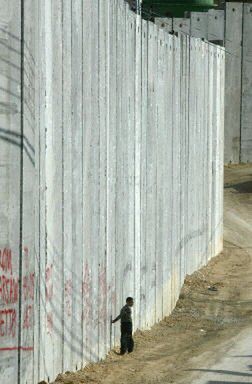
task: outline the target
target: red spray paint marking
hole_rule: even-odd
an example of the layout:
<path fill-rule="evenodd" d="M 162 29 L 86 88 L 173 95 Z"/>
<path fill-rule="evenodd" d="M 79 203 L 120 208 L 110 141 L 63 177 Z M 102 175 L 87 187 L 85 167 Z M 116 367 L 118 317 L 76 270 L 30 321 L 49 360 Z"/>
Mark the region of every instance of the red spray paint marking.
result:
<path fill-rule="evenodd" d="M 82 322 L 84 319 L 88 325 L 91 321 L 92 315 L 92 302 L 91 297 L 92 285 L 91 274 L 89 268 L 87 261 L 84 266 L 84 273 L 82 287 L 83 307 L 84 305 L 82 316 Z"/>
<path fill-rule="evenodd" d="M 35 349 L 32 347 L 25 347 L 22 346 L 18 347 L 8 347 L 0 348 L 0 352 L 3 351 L 16 351 L 20 350 L 25 351 L 32 351 Z"/>
<path fill-rule="evenodd" d="M 31 305 L 27 305 L 24 310 L 23 318 L 24 316 L 23 325 L 23 329 L 26 329 L 33 328 L 33 306 Z"/>
<path fill-rule="evenodd" d="M 107 293 L 108 289 L 107 285 L 106 268 L 107 267 L 102 266 L 99 272 L 99 283 L 100 287 L 99 308 L 99 317 L 100 321 L 101 319 L 105 320 L 107 315 L 106 312 Z"/>
<path fill-rule="evenodd" d="M 53 296 L 53 285 L 52 276 L 53 270 L 53 266 L 52 264 L 46 268 L 45 276 L 46 288 L 46 301 L 51 301 L 51 300 Z"/>
<path fill-rule="evenodd" d="M 23 287 L 22 285 L 23 291 L 23 297 L 25 301 L 29 300 L 34 300 L 34 295 L 35 277 L 35 273 L 33 272 L 23 277 Z"/>
<path fill-rule="evenodd" d="M 47 314 L 47 332 L 48 334 L 52 334 L 53 328 L 53 317 L 52 312 L 51 312 Z"/>
<path fill-rule="evenodd" d="M 8 337 L 6 336 L 12 337 L 14 338 L 16 334 L 17 322 L 16 310 L 14 309 L 3 309 L 5 310 L 0 310 L 0 337 Z"/>
<path fill-rule="evenodd" d="M 29 252 L 28 247 L 25 246 L 23 249 L 23 257 L 25 269 L 28 270 L 29 266 Z"/>
<path fill-rule="evenodd" d="M 12 253 L 10 249 L 6 248 L 2 249 L 0 249 L 0 270 L 1 268 L 4 273 L 9 272 L 11 275 L 12 273 Z"/>
<path fill-rule="evenodd" d="M 3 303 L 8 304 L 13 304 L 18 302 L 19 285 L 18 278 L 12 277 L 14 276 L 9 277 L 5 275 L 1 275 L 3 276 L 0 276 L 0 299 Z"/>
<path fill-rule="evenodd" d="M 73 289 L 73 285 L 71 279 L 68 279 L 65 283 L 65 308 L 67 316 L 69 316 L 69 318 L 72 314 L 72 301 Z"/>

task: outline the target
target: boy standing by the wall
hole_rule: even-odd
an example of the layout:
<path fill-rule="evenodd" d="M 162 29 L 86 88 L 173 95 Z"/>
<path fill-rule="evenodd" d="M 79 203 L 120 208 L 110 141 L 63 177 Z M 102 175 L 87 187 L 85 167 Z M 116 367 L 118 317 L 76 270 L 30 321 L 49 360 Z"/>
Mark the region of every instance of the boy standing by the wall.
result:
<path fill-rule="evenodd" d="M 126 304 L 121 310 L 119 315 L 113 320 L 112 319 L 112 323 L 114 323 L 120 319 L 121 319 L 121 347 L 120 354 L 123 355 L 128 351 L 128 354 L 132 352 L 134 348 L 134 342 L 132 336 L 133 327 L 132 326 L 132 312 L 131 308 L 134 304 L 134 301 L 132 297 L 128 297 L 126 300 Z"/>

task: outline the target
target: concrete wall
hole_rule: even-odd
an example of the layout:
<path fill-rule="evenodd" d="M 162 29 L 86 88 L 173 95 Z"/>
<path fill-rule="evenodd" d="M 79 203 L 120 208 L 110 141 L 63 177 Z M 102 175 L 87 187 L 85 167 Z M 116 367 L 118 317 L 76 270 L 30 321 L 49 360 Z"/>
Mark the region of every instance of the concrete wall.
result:
<path fill-rule="evenodd" d="M 1 216 L 0 239 L 0 376 L 3 382 L 17 383 L 19 368 L 20 340 L 20 331 L 21 325 L 19 318 L 25 306 L 21 308 L 19 297 L 20 261 L 20 245 L 21 231 L 20 220 L 22 213 L 22 195 L 20 178 L 22 173 L 21 150 L 22 135 L 21 118 L 21 41 L 21 10 L 19 1 L 10 2 L 6 0 L 1 2 L 0 11 L 0 91 L 0 173 L 0 208 Z"/>
<path fill-rule="evenodd" d="M 242 62 L 242 85 L 241 126 L 241 162 L 252 162 L 252 3 L 249 4 L 244 4 L 243 15 L 243 39 Z"/>
<path fill-rule="evenodd" d="M 210 10 L 206 13 L 202 12 L 191 12 L 191 18 L 182 18 L 166 19 L 158 18 L 154 20 L 159 26 L 164 28 L 162 20 L 166 20 L 166 25 L 172 25 L 172 30 L 191 36 L 205 39 L 216 44 L 225 45 L 226 51 L 225 112 L 225 150 L 224 163 L 252 162 L 252 58 L 252 18 L 252 7 L 250 3 L 230 2 L 226 2 L 226 10 Z"/>
<path fill-rule="evenodd" d="M 226 3 L 226 28 L 225 32 L 226 56 L 226 84 L 225 97 L 226 101 L 225 112 L 225 163 L 251 162 L 252 160 L 252 61 L 252 44 L 251 40 L 252 32 L 252 4 L 232 3 Z"/>
<path fill-rule="evenodd" d="M 2 99 L 1 130 L 1 189 L 0 332 L 0 374 L 3 382 L 22 384 L 53 380 L 59 372 L 78 369 L 90 361 L 99 361 L 119 339 L 119 327 L 115 325 L 110 333 L 110 317 L 117 315 L 128 294 L 135 298 L 134 328 L 146 329 L 170 313 L 174 307 L 186 274 L 196 270 L 222 249 L 223 124 L 224 50 L 185 35 L 174 36 L 130 12 L 126 4 L 117 0 L 81 1 L 44 0 L 39 2 L 28 0 L 20 3 L 13 0 L 6 21 L 9 31 L 1 36 L 2 49 L 0 55 Z M 16 288 L 15 294 L 6 290 L 11 284 Z"/>
<path fill-rule="evenodd" d="M 225 40 L 225 45 L 227 53 L 226 58 L 226 83 L 225 98 L 226 102 L 225 107 L 225 163 L 239 163 L 240 159 L 241 135 L 241 128 L 240 124 L 241 118 L 241 76 L 242 70 L 241 66 L 242 48 L 242 35 L 243 13 L 243 3 L 226 3 L 226 17 Z"/>
<path fill-rule="evenodd" d="M 170 33 L 172 31 L 179 32 L 203 39 L 205 39 L 216 44 L 223 45 L 224 39 L 225 24 L 224 19 L 224 10 L 218 10 L 212 9 L 207 12 L 190 12 L 190 18 L 155 18 L 155 22 L 159 27 L 167 29 Z"/>

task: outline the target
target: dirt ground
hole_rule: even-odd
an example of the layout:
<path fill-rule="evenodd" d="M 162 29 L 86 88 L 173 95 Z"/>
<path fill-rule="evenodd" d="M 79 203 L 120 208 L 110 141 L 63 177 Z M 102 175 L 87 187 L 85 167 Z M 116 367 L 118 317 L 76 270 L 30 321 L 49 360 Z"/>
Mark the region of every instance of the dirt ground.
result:
<path fill-rule="evenodd" d="M 113 350 L 104 362 L 90 365 L 81 371 L 58 376 L 54 384 L 112 384 L 116 383 L 125 384 L 146 384 L 193 383 L 193 373 L 189 372 L 197 365 L 200 359 L 209 364 L 218 361 L 220 352 L 240 332 L 250 326 L 252 317 L 252 191 L 252 165 L 225 167 L 225 205 L 224 222 L 225 226 L 224 245 L 224 251 L 212 260 L 207 266 L 187 277 L 175 309 L 171 315 L 156 325 L 149 331 L 142 332 L 138 331 L 134 336 L 136 348 L 133 354 L 120 357 Z"/>

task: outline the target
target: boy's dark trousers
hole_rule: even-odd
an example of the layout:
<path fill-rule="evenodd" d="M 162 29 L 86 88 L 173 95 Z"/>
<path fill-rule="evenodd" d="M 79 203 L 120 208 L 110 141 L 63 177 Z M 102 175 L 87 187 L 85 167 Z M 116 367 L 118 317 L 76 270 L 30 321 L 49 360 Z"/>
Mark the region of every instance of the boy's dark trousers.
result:
<path fill-rule="evenodd" d="M 125 322 L 121 323 L 121 348 L 120 353 L 122 354 L 126 353 L 127 350 L 129 354 L 130 353 L 133 351 L 134 347 L 134 342 L 132 336 L 132 323 L 130 322 Z"/>

